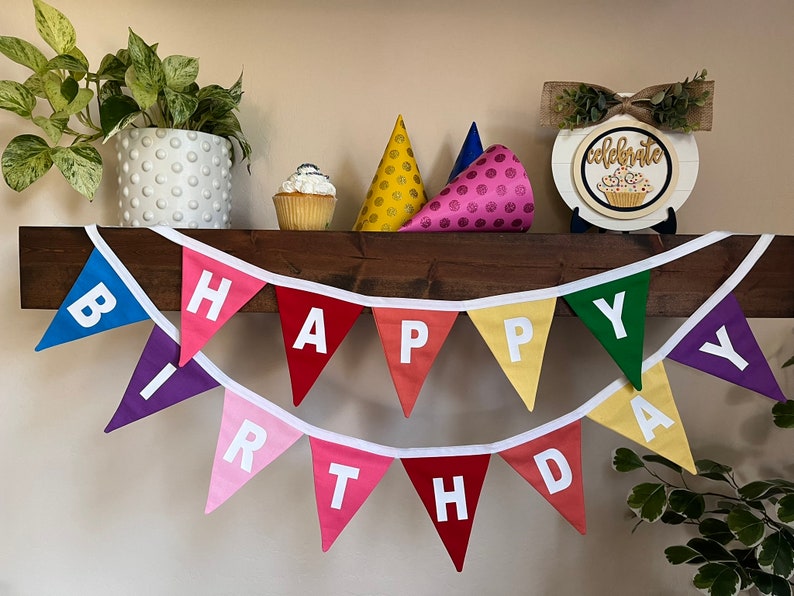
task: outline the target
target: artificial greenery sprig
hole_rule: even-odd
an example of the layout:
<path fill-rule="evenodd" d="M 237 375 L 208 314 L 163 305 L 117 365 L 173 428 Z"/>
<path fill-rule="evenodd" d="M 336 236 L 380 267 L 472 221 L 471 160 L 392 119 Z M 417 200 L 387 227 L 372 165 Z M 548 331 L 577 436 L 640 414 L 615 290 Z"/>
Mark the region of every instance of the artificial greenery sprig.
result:
<path fill-rule="evenodd" d="M 640 456 L 630 449 L 620 448 L 613 453 L 612 466 L 618 472 L 646 471 L 654 481 L 641 483 L 633 487 L 627 499 L 628 506 L 639 519 L 634 530 L 644 523 L 660 522 L 671 525 L 690 525 L 696 527 L 700 536 L 690 539 L 686 544 L 668 547 L 664 553 L 671 564 L 688 564 L 698 566 L 692 582 L 698 589 L 713 596 L 735 595 L 754 586 L 762 595 L 791 596 L 793 585 L 790 579 L 794 573 L 794 482 L 778 478 L 754 481 L 746 484 L 739 484 L 731 467 L 706 459 L 696 461 L 697 476 L 689 481 L 684 470 L 677 464 L 655 454 Z M 782 428 L 794 428 L 794 401 L 774 405 L 772 410 L 774 423 Z"/>
<path fill-rule="evenodd" d="M 660 90 L 650 98 L 633 98 L 632 103 L 636 105 L 645 104 L 654 122 L 661 126 L 674 131 L 690 133 L 698 129 L 698 122 L 690 123 L 687 118 L 692 106 L 704 107 L 710 94 L 708 90 L 697 93 L 696 84 L 706 80 L 707 70 L 703 68 L 700 73 L 696 73 L 691 82 L 688 77 L 682 82 L 675 83 Z M 561 129 L 592 125 L 604 119 L 611 108 L 624 102 L 620 95 L 593 86 L 582 83 L 574 88 L 565 89 L 557 96 L 554 111 L 565 115 L 559 125 Z"/>

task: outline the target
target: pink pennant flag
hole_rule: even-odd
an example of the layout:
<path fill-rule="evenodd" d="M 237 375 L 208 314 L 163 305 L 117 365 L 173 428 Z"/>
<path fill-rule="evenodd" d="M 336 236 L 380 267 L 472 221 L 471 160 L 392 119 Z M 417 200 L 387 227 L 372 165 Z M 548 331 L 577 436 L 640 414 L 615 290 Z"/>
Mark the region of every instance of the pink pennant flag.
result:
<path fill-rule="evenodd" d="M 327 363 L 340 345 L 363 309 L 361 305 L 353 304 L 327 296 L 280 286 L 276 286 L 276 293 L 292 388 L 294 405 L 298 406 L 311 388 Z"/>
<path fill-rule="evenodd" d="M 727 381 L 778 401 L 785 402 L 786 398 L 777 382 L 761 349 L 737 300 L 733 294 L 729 294 L 698 323 L 668 355 L 669 358 Z"/>
<path fill-rule="evenodd" d="M 475 514 L 491 455 L 481 455 L 416 458 L 406 458 L 401 460 L 406 471 L 429 515 L 457 570 L 462 571 Z"/>
<path fill-rule="evenodd" d="M 314 471 L 315 493 L 321 532 L 323 553 L 328 551 L 334 542 L 380 481 L 392 462 L 393 458 L 380 455 L 310 437 Z"/>
<path fill-rule="evenodd" d="M 183 248 L 182 292 L 181 301 L 181 350 L 179 367 L 188 362 L 228 320 L 248 302 L 267 283 L 241 271 L 188 248 Z"/>
<path fill-rule="evenodd" d="M 409 417 L 428 373 L 451 329 L 458 314 L 457 312 L 435 311 L 388 308 L 372 308 L 390 372 L 402 406 L 405 417 Z"/>
<path fill-rule="evenodd" d="M 214 461 L 207 504 L 204 513 L 210 513 L 230 497 L 255 475 L 276 459 L 300 438 L 303 433 L 244 398 L 227 389 L 225 395 L 222 420 Z"/>
<path fill-rule="evenodd" d="M 577 420 L 569 425 L 523 444 L 499 453 L 501 457 L 539 492 L 558 512 L 582 534 L 586 534 L 586 527 L 581 457 L 581 421 Z"/>

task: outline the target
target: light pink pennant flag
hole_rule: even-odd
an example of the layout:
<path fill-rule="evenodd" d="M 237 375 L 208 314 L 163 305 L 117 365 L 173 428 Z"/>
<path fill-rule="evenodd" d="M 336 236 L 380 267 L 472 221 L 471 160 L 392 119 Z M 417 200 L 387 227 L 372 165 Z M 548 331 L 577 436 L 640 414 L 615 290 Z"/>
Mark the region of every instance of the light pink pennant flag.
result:
<path fill-rule="evenodd" d="M 303 433 L 244 398 L 227 389 L 225 395 L 222 420 L 214 461 L 207 504 L 204 513 L 210 513 L 230 497 L 255 475 L 276 459 L 301 437 Z"/>
<path fill-rule="evenodd" d="M 323 553 L 328 551 L 336 539 L 380 481 L 392 462 L 393 458 L 310 437 L 310 442 L 313 460 L 316 499 L 321 532 Z"/>
<path fill-rule="evenodd" d="M 182 292 L 181 299 L 181 349 L 179 367 L 188 362 L 228 320 L 248 302 L 266 283 L 239 270 L 188 248 L 183 248 Z"/>

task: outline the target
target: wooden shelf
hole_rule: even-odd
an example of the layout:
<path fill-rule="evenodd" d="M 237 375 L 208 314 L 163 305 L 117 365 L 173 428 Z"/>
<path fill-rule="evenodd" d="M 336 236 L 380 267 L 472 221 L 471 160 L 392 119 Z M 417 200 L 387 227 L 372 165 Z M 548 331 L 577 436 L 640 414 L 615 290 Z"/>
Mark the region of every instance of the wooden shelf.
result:
<path fill-rule="evenodd" d="M 619 267 L 678 246 L 696 237 L 646 234 L 473 234 L 419 233 L 293 232 L 273 230 L 183 230 L 186 235 L 270 271 L 369 295 L 435 299 L 461 300 L 553 286 Z M 93 247 L 82 227 L 20 227 L 19 234 L 20 296 L 22 309 L 57 309 L 76 279 Z M 652 271 L 647 311 L 648 316 L 682 317 L 690 315 L 730 275 L 757 240 L 757 236 L 733 236 Z M 161 311 L 175 311 L 180 309 L 181 247 L 150 230 L 139 228 L 100 228 L 100 233 Z M 735 290 L 736 296 L 748 317 L 794 318 L 794 236 L 777 236 L 762 258 Z M 248 312 L 277 312 L 274 288 L 267 286 L 242 309 Z M 573 314 L 562 299 L 557 303 L 557 315 Z"/>

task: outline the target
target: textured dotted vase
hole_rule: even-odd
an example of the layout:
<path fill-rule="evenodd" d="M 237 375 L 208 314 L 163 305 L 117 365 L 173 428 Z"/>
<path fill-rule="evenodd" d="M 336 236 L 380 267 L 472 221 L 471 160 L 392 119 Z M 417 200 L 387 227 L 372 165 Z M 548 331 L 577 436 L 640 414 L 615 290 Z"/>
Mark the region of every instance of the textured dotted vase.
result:
<path fill-rule="evenodd" d="M 119 223 L 123 226 L 142 226 L 165 225 L 176 228 L 229 228 L 231 205 L 231 145 L 225 138 L 202 132 L 157 128 L 125 129 L 116 135 L 116 144 L 119 167 Z"/>

